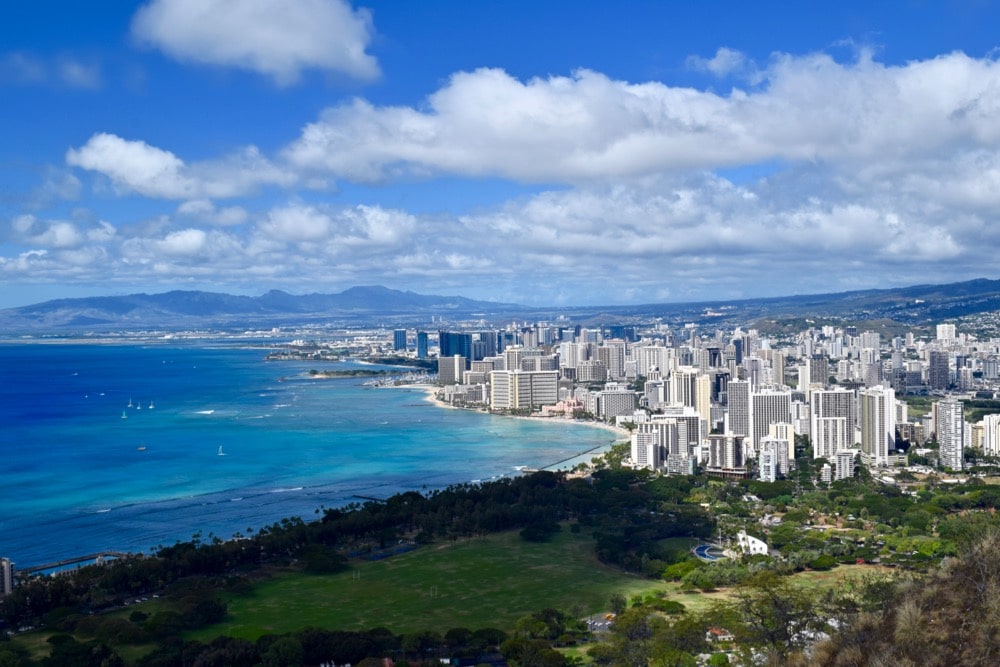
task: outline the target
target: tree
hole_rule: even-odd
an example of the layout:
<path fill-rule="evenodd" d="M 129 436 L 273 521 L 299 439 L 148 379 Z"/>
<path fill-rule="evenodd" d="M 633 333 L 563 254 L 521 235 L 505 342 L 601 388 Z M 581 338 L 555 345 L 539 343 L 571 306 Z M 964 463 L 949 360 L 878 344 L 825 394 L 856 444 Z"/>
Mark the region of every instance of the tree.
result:
<path fill-rule="evenodd" d="M 262 656 L 262 664 L 266 667 L 295 667 L 302 664 L 304 654 L 302 644 L 296 639 L 292 637 L 282 637 L 273 643 Z"/>
<path fill-rule="evenodd" d="M 792 651 L 805 645 L 814 631 L 826 631 L 826 621 L 821 620 L 822 613 L 817 609 L 817 600 L 805 591 L 792 585 L 773 572 L 766 571 L 756 574 L 736 591 L 735 608 L 740 624 L 737 637 L 749 644 L 765 648 L 782 663 Z"/>

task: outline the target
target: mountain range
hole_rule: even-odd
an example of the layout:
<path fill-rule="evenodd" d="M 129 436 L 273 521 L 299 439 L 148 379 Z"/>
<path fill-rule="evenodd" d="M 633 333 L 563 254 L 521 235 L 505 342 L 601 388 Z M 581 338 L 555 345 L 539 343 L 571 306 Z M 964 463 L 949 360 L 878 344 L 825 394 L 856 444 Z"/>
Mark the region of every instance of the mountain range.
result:
<path fill-rule="evenodd" d="M 454 321 L 472 318 L 488 320 L 519 318 L 534 320 L 560 317 L 565 321 L 584 324 L 647 322 L 654 319 L 675 325 L 689 322 L 702 325 L 775 325 L 810 318 L 847 322 L 882 322 L 910 326 L 928 324 L 964 315 L 1000 310 L 1000 280 L 979 279 L 956 283 L 834 293 L 750 299 L 596 307 L 530 307 L 516 304 L 479 301 L 462 297 L 426 295 L 374 286 L 353 287 L 339 293 L 294 295 L 276 289 L 256 297 L 200 291 L 171 291 L 166 293 L 58 299 L 23 307 L 0 310 L 0 331 L 15 333 L 59 332 L 216 327 L 252 327 L 318 323 L 424 323 L 432 318 Z"/>

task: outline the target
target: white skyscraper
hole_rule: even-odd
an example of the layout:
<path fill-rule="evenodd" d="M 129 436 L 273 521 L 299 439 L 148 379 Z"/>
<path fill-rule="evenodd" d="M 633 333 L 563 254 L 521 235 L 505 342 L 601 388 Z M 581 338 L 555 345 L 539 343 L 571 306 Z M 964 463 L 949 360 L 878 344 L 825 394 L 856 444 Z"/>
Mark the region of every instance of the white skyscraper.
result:
<path fill-rule="evenodd" d="M 853 447 L 855 422 L 856 400 L 854 393 L 846 389 L 814 390 L 810 396 L 810 436 L 813 447 L 813 457 L 822 458 L 832 461 L 837 451 Z"/>
<path fill-rule="evenodd" d="M 859 390 L 859 421 L 861 433 L 861 448 L 868 465 L 886 465 L 888 461 L 888 452 L 894 448 L 895 438 L 895 397 L 893 389 L 880 386 Z"/>
<path fill-rule="evenodd" d="M 940 341 L 950 341 L 955 339 L 956 335 L 956 328 L 954 324 L 938 324 L 936 327 L 936 339 Z"/>
<path fill-rule="evenodd" d="M 939 445 L 940 466 L 954 470 L 962 470 L 963 466 L 964 438 L 965 431 L 964 426 L 963 403 L 952 399 L 938 402 L 937 415 L 937 433 Z"/>
<path fill-rule="evenodd" d="M 982 424 L 984 428 L 983 437 L 983 453 L 992 456 L 1000 456 L 1000 414 L 992 414 L 984 416 Z"/>

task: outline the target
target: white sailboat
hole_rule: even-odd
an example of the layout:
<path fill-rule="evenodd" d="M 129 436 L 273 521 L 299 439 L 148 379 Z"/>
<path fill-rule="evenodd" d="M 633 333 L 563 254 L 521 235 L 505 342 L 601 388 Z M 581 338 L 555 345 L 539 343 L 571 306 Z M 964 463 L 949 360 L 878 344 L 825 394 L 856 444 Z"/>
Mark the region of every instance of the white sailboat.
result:
<path fill-rule="evenodd" d="M 226 456 L 226 455 L 223 451 L 223 447 L 221 444 L 218 449 L 217 455 L 220 456 Z"/>

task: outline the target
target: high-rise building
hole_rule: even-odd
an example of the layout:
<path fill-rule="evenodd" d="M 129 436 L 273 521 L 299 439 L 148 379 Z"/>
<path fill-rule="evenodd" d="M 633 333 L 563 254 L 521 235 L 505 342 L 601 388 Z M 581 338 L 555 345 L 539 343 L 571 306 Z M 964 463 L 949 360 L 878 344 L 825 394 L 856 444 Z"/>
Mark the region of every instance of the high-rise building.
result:
<path fill-rule="evenodd" d="M 778 476 L 778 470 L 775 451 L 767 447 L 766 439 L 762 444 L 762 448 L 758 455 L 758 463 L 759 481 L 766 482 L 773 482 L 777 480 Z"/>
<path fill-rule="evenodd" d="M 860 389 L 858 393 L 859 399 L 859 422 L 861 434 L 861 449 L 868 465 L 887 465 L 889 452 L 895 448 L 895 394 L 891 388 L 876 386 L 878 387 Z"/>
<path fill-rule="evenodd" d="M 438 362 L 438 384 L 449 385 L 461 383 L 466 369 L 466 359 L 460 355 L 456 354 L 448 357 L 439 357 Z"/>
<path fill-rule="evenodd" d="M 407 348 L 407 333 L 405 329 L 400 329 L 398 330 L 394 330 L 393 339 L 393 343 L 394 351 L 405 351 Z"/>
<path fill-rule="evenodd" d="M 466 359 L 472 359 L 472 335 L 468 333 L 453 332 L 445 331 L 439 331 L 439 357 L 451 357 L 455 355 L 459 355 Z"/>
<path fill-rule="evenodd" d="M 779 473 L 783 475 L 787 475 L 793 466 L 795 458 L 795 441 L 796 431 L 791 423 L 781 422 L 774 422 L 769 425 L 768 434 L 764 439 L 770 439 L 777 442 L 782 449 L 778 452 L 778 459 Z"/>
<path fill-rule="evenodd" d="M 13 562 L 9 559 L 5 557 L 0 557 L 0 598 L 12 592 L 14 587 L 14 571 Z"/>
<path fill-rule="evenodd" d="M 416 335 L 416 341 L 417 357 L 422 359 L 428 357 L 428 333 L 423 331 L 418 331 Z"/>
<path fill-rule="evenodd" d="M 494 371 L 490 373 L 491 392 L 490 399 L 491 410 L 521 410 L 532 409 L 545 405 L 554 405 L 558 400 L 558 371 L 525 372 L 519 370 L 510 370 Z"/>
<path fill-rule="evenodd" d="M 936 338 L 940 341 L 950 341 L 955 339 L 956 335 L 956 329 L 955 324 L 938 324 L 936 327 Z"/>
<path fill-rule="evenodd" d="M 605 362 L 607 367 L 609 380 L 622 380 L 625 376 L 626 341 L 622 340 L 606 340 L 602 346 L 597 349 L 597 359 Z"/>
<path fill-rule="evenodd" d="M 578 363 L 577 367 L 577 381 L 581 383 L 604 383 L 608 378 L 608 373 L 607 368 L 604 362 L 599 360 L 589 360 Z"/>
<path fill-rule="evenodd" d="M 860 334 L 860 347 L 871 349 L 878 351 L 881 347 L 880 338 L 880 334 L 877 332 L 867 331 Z"/>
<path fill-rule="evenodd" d="M 928 370 L 928 385 L 933 390 L 944 390 L 948 388 L 950 381 L 949 361 L 948 352 L 939 350 L 930 350 L 928 358 L 929 363 Z"/>
<path fill-rule="evenodd" d="M 670 376 L 670 393 L 669 402 L 687 406 L 695 409 L 702 418 L 707 421 L 710 417 L 711 401 L 711 382 L 708 376 L 700 372 L 697 368 L 686 366 L 675 369 Z"/>
<path fill-rule="evenodd" d="M 750 410 L 750 385 L 749 381 L 732 379 L 728 382 L 727 389 L 728 394 L 727 433 L 744 436 L 748 438 L 752 436 Z"/>
<path fill-rule="evenodd" d="M 835 457 L 835 480 L 840 480 L 852 478 L 855 473 L 855 458 L 857 450 L 851 449 L 838 451 Z"/>
<path fill-rule="evenodd" d="M 936 424 L 939 446 L 939 462 L 941 466 L 953 470 L 962 470 L 963 466 L 964 440 L 965 432 L 964 425 L 963 402 L 950 399 L 938 402 Z"/>
<path fill-rule="evenodd" d="M 746 444 L 747 458 L 753 458 L 759 450 L 761 439 L 767 436 L 771 424 L 780 422 L 787 423 L 792 422 L 791 407 L 791 392 L 785 391 L 763 391 L 751 394 L 750 420 L 752 435 L 752 439 Z"/>
<path fill-rule="evenodd" d="M 743 469 L 746 461 L 743 449 L 744 440 L 743 436 L 730 434 L 712 434 L 708 436 L 709 442 L 709 454 L 708 465 L 709 469 L 726 470 L 736 470 Z"/>
<path fill-rule="evenodd" d="M 828 357 L 820 354 L 815 354 L 809 360 L 809 370 L 810 376 L 809 381 L 811 385 L 817 385 L 824 388 L 828 383 L 830 374 L 830 366 Z"/>
<path fill-rule="evenodd" d="M 854 447 L 856 399 L 852 391 L 841 389 L 812 391 L 810 398 L 810 433 L 814 458 L 824 458 L 831 461 L 838 450 Z"/>
<path fill-rule="evenodd" d="M 597 413 L 600 418 L 607 419 L 618 416 L 630 415 L 634 412 L 637 404 L 637 397 L 634 391 L 628 389 L 625 384 L 608 384 L 604 390 L 598 392 Z"/>
<path fill-rule="evenodd" d="M 1000 456 L 1000 414 L 984 415 L 982 422 L 983 426 L 983 454 L 993 456 Z"/>

